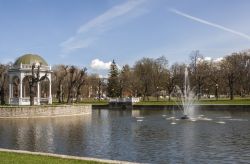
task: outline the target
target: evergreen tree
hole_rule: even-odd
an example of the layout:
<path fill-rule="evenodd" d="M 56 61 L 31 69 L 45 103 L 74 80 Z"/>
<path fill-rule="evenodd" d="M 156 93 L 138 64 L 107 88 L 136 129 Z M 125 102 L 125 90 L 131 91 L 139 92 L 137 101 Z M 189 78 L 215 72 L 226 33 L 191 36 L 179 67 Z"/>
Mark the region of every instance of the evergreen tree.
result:
<path fill-rule="evenodd" d="M 119 97 L 120 95 L 120 90 L 119 77 L 119 73 L 118 68 L 114 60 L 113 60 L 111 65 L 110 68 L 109 76 L 108 81 L 107 91 L 108 93 L 108 97 Z"/>

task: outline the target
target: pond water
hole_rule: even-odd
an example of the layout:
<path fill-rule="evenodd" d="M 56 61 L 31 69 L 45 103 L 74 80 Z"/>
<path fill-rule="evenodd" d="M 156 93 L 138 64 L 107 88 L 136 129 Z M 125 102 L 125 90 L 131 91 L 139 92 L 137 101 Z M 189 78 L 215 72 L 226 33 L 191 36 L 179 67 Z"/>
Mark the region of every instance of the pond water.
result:
<path fill-rule="evenodd" d="M 178 120 L 180 113 L 169 110 L 137 110 L 129 111 L 107 110 L 104 109 L 100 110 L 93 110 L 92 115 L 51 118 L 27 119 L 0 119 L 0 147 L 4 148 L 46 152 L 71 155 L 130 161 L 148 163 L 245 163 L 250 162 L 250 112 L 242 111 L 197 110 L 196 115 L 198 118 L 190 120 Z"/>

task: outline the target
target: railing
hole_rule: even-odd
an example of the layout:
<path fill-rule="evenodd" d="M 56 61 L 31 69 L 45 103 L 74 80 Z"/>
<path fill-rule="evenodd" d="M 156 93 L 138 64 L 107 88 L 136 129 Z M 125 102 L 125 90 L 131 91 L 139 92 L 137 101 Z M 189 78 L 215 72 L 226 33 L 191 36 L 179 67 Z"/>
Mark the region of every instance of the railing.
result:
<path fill-rule="evenodd" d="M 132 100 L 133 104 L 134 103 L 140 102 L 140 98 L 135 97 L 137 98 L 133 97 Z"/>
<path fill-rule="evenodd" d="M 111 103 L 121 102 L 125 103 L 128 102 L 135 103 L 140 101 L 140 98 L 136 98 L 134 97 L 132 98 L 110 98 L 109 101 Z"/>
<path fill-rule="evenodd" d="M 49 98 L 40 98 L 40 103 L 43 104 L 48 104 L 49 102 Z"/>
<path fill-rule="evenodd" d="M 30 98 L 26 97 L 27 98 L 20 98 L 22 102 L 30 102 Z"/>
<path fill-rule="evenodd" d="M 10 103 L 13 104 L 19 104 L 19 102 L 27 103 L 30 102 L 30 98 L 28 97 L 20 98 L 12 97 L 14 98 L 10 98 Z M 40 98 L 40 102 L 49 102 L 50 98 Z M 38 98 L 36 96 L 34 99 L 34 102 L 38 102 Z"/>
<path fill-rule="evenodd" d="M 18 104 L 19 100 L 19 98 L 10 98 L 10 104 Z"/>
<path fill-rule="evenodd" d="M 11 69 L 32 69 L 32 64 L 22 64 L 18 65 L 13 65 L 12 64 Z M 51 66 L 47 66 L 41 65 L 40 68 L 42 70 L 51 70 Z M 35 69 L 37 69 L 36 67 Z"/>

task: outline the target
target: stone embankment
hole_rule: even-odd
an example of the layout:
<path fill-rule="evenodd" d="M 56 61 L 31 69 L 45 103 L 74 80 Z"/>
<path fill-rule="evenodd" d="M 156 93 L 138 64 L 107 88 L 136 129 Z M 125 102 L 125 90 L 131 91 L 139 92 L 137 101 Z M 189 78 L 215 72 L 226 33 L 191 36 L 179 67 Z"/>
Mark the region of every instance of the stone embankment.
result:
<path fill-rule="evenodd" d="M 92 112 L 92 105 L 85 104 L 87 105 L 68 105 L 42 106 L 4 106 L 0 107 L 0 118 L 25 118 L 44 117 L 50 117 L 67 116 L 78 115 L 91 114 Z"/>

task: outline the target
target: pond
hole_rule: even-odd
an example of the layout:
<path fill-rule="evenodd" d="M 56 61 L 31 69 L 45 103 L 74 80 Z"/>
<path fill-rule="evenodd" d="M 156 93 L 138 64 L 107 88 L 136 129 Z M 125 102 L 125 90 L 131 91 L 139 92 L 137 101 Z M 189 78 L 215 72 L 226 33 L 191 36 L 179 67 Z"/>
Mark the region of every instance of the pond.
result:
<path fill-rule="evenodd" d="M 128 110 L 122 111 L 101 109 L 103 110 L 93 110 L 92 115 L 51 118 L 27 119 L 0 119 L 0 147 L 4 148 L 46 152 L 79 156 L 86 156 L 98 158 L 122 160 L 128 161 L 148 163 L 246 163 L 250 161 L 250 111 L 222 110 L 197 110 L 196 113 L 197 118 L 189 120 L 179 120 L 180 112 L 169 110 Z"/>

